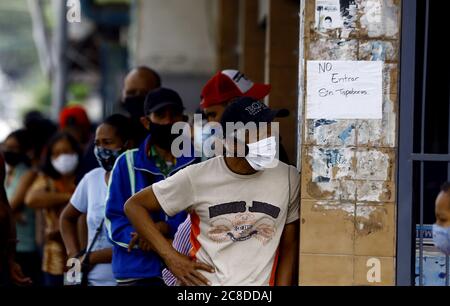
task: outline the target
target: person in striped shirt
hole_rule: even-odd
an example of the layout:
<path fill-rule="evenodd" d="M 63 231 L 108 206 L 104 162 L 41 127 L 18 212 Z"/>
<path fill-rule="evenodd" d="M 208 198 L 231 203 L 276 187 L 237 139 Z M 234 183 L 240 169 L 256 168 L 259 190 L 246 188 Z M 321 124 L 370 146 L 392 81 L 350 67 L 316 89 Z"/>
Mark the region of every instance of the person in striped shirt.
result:
<path fill-rule="evenodd" d="M 175 249 L 180 253 L 184 255 L 188 256 L 192 248 L 190 241 L 191 227 L 191 220 L 189 214 L 186 219 L 179 227 L 176 233 L 172 244 Z M 177 278 L 171 273 L 169 269 L 165 268 L 162 273 L 163 279 L 167 286 L 175 286 L 179 284 Z"/>

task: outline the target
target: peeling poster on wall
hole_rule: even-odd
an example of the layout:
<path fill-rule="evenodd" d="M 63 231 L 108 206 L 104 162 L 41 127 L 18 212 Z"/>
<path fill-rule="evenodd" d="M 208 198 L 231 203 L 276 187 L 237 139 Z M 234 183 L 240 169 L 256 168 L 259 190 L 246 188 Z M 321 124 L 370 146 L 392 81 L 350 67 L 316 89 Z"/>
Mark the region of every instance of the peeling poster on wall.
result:
<path fill-rule="evenodd" d="M 383 61 L 308 61 L 307 68 L 307 106 L 306 113 L 307 119 L 327 119 L 331 120 L 342 119 L 382 119 L 383 87 Z"/>
<path fill-rule="evenodd" d="M 355 23 L 357 15 L 357 6 L 355 0 L 316 0 L 316 16 L 315 18 L 316 22 L 315 26 L 319 31 L 323 31 L 340 28 L 349 29 L 353 29 L 356 25 Z"/>

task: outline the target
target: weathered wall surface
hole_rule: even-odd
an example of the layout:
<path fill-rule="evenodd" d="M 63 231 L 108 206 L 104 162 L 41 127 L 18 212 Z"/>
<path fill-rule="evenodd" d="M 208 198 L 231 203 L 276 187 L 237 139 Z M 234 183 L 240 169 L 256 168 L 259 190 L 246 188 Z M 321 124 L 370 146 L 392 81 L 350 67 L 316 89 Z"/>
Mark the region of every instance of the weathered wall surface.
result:
<path fill-rule="evenodd" d="M 357 0 L 357 12 L 354 29 L 319 31 L 315 26 L 315 0 L 304 0 L 304 60 L 344 60 L 352 61 L 365 60 L 384 60 L 384 81 L 383 120 L 304 120 L 302 144 L 302 187 L 300 285 L 395 285 L 396 208 L 395 201 L 395 177 L 397 134 L 398 94 L 398 82 L 401 0 Z M 371 258 L 380 263 L 381 282 L 370 283 L 367 275 L 372 266 L 366 266 Z M 306 84 L 309 78 L 306 74 L 304 84 L 299 84 L 304 90 L 303 111 L 306 107 Z M 300 65 L 304 70 L 306 65 Z"/>

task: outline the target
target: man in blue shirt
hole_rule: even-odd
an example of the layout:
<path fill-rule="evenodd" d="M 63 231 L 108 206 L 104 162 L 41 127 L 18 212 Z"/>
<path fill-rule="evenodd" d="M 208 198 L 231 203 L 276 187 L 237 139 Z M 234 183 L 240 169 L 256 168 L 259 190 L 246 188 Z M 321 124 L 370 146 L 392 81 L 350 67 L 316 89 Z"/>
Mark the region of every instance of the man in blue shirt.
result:
<path fill-rule="evenodd" d="M 108 230 L 110 240 L 113 242 L 113 258 L 112 263 L 114 276 L 120 286 L 139 286 L 164 285 L 161 274 L 163 264 L 158 255 L 151 250 L 145 242 L 139 243 L 140 247 L 130 248 L 130 241 L 134 245 L 135 231 L 124 212 L 124 204 L 131 196 L 156 182 L 163 180 L 187 166 L 199 162 L 194 156 L 194 150 L 192 146 L 190 156 L 174 157 L 171 151 L 172 142 L 179 136 L 171 133 L 172 127 L 175 123 L 183 121 L 183 112 L 184 108 L 181 98 L 175 91 L 164 88 L 160 88 L 150 92 L 146 97 L 144 109 L 146 118 L 146 125 L 149 135 L 139 148 L 125 153 L 119 157 L 113 170 L 110 181 L 106 205 L 105 224 Z M 170 218 L 164 213 L 159 213 L 153 216 L 157 220 L 158 228 L 168 239 L 172 239 L 178 227 L 186 218 L 186 213 L 182 213 Z"/>

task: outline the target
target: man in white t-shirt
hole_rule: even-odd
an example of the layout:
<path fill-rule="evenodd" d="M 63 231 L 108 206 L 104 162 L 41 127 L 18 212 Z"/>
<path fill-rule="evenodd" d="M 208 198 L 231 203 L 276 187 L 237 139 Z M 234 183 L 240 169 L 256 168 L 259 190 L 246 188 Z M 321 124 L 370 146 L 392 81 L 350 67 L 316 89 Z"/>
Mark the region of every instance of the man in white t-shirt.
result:
<path fill-rule="evenodd" d="M 228 123 L 255 123 L 257 134 L 247 130 L 243 137 L 233 136 L 232 141 L 226 141 L 226 156 L 220 156 L 200 164 L 189 166 L 170 178 L 155 184 L 132 197 L 125 205 L 125 213 L 140 235 L 150 243 L 165 262 L 168 268 L 183 285 L 220 285 L 224 286 L 243 285 L 265 286 L 270 285 L 295 285 L 297 278 L 298 254 L 299 202 L 300 176 L 295 168 L 278 161 L 276 154 L 277 146 L 275 137 L 266 138 L 271 132 L 271 122 L 279 115 L 279 111 L 271 110 L 261 102 L 248 98 L 239 98 L 229 106 L 223 115 L 222 122 L 223 128 Z M 192 222 L 191 241 L 193 246 L 190 258 L 177 252 L 167 240 L 160 234 L 149 214 L 161 210 L 170 216 L 187 209 L 190 213 Z M 260 123 L 268 123 L 265 133 L 262 132 Z M 245 154 L 239 155 L 243 150 Z"/>

